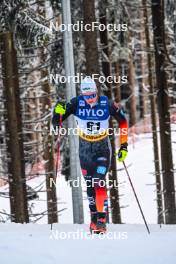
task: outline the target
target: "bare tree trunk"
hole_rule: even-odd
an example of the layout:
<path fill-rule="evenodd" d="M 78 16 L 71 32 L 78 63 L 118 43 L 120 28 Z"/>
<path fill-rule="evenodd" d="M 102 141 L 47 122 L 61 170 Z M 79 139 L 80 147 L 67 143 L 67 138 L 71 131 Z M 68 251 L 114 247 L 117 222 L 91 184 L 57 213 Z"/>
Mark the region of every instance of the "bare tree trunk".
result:
<path fill-rule="evenodd" d="M 120 102 L 121 100 L 121 96 L 120 83 L 117 83 L 115 88 L 114 90 L 114 94 L 115 100 L 116 102 Z M 120 64 L 119 66 L 120 62 L 119 61 L 115 63 L 114 62 L 115 75 L 117 78 L 121 75 L 120 70 Z"/>
<path fill-rule="evenodd" d="M 44 134 L 44 154 L 45 166 L 46 180 L 47 200 L 48 220 L 48 224 L 56 223 L 58 222 L 57 207 L 57 199 L 56 186 L 55 184 L 51 184 L 51 182 L 56 182 L 56 178 L 54 170 L 54 154 L 53 143 L 53 139 L 51 135 L 49 135 L 50 127 L 50 120 L 48 120 L 47 123 L 47 127 L 46 134 Z M 41 68 L 41 78 L 42 80 L 46 78 L 45 82 L 44 80 L 42 86 L 45 96 L 41 101 L 42 103 L 43 112 L 50 110 L 52 106 L 51 101 L 50 95 L 51 91 L 50 90 L 50 86 L 48 82 L 48 71 L 46 67 Z M 44 65 L 47 59 L 45 55 L 45 49 L 43 46 L 41 49 L 41 57 L 40 55 L 41 64 Z M 45 17 L 45 2 L 40 5 L 44 8 L 39 13 Z"/>
<path fill-rule="evenodd" d="M 110 190 L 110 197 L 111 207 L 112 219 L 112 223 L 117 224 L 121 223 L 120 205 L 119 198 L 119 194 L 118 187 L 114 187 L 118 186 L 117 175 L 117 165 L 115 153 L 116 152 L 115 139 L 114 135 L 113 134 L 111 138 L 112 152 L 112 157 L 110 171 L 109 176 L 109 180 L 113 180 L 111 181 L 115 184 Z M 102 48 L 102 52 L 107 56 L 105 57 L 110 58 L 109 54 L 108 43 L 108 32 L 106 31 L 100 31 L 100 37 Z M 103 73 L 106 78 L 111 75 L 111 67 L 110 62 L 108 62 L 103 59 L 102 66 Z M 112 99 L 112 88 L 110 83 L 106 82 L 106 86 L 108 87 L 108 91 L 105 92 L 109 99 Z M 105 25 L 107 24 L 106 17 L 106 11 L 103 12 L 105 13 L 100 13 L 100 23 Z M 114 129 L 113 123 L 111 118 L 109 123 L 110 127 Z"/>
<path fill-rule="evenodd" d="M 145 65 L 146 61 L 143 53 L 140 53 L 139 56 L 139 63 L 140 71 L 139 73 L 140 77 L 138 82 L 139 84 L 139 92 L 140 92 L 139 96 L 140 100 L 139 104 L 140 108 L 140 118 L 144 119 L 144 121 L 145 121 L 147 113 L 146 93 L 144 88 L 145 82 Z M 144 46 L 143 41 L 145 39 L 143 30 L 144 28 L 142 22 L 140 27 L 141 31 L 139 34 L 140 34 L 140 49 L 141 51 L 144 50 Z M 142 15 L 142 11 L 140 10 L 139 10 L 140 14 L 141 22 L 143 17 Z"/>
<path fill-rule="evenodd" d="M 154 150 L 154 159 L 155 171 L 156 185 L 157 205 L 158 224 L 164 223 L 163 213 L 162 196 L 162 189 L 161 180 L 160 170 L 159 149 L 158 145 L 157 124 L 157 119 L 156 110 L 157 112 L 156 105 L 156 98 L 154 94 L 154 86 L 152 72 L 152 66 L 153 68 L 152 61 L 152 56 L 150 52 L 151 47 L 149 30 L 148 25 L 149 24 L 148 17 L 147 5 L 146 0 L 142 0 L 143 7 L 144 21 L 145 29 L 146 47 L 148 52 L 147 55 L 148 75 L 148 81 L 150 89 L 150 97 L 149 95 L 151 110 L 152 130 L 152 134 Z"/>
<path fill-rule="evenodd" d="M 51 135 L 49 135 L 50 125 L 50 121 L 47 121 L 47 129 L 44 140 L 45 140 L 44 145 L 44 158 L 46 162 L 45 164 L 46 180 L 47 199 L 48 219 L 48 224 L 55 223 L 59 222 L 58 221 L 57 208 L 57 199 L 56 186 L 53 184 L 51 184 L 51 180 L 52 182 L 56 182 L 56 178 L 54 170 L 54 156 L 53 143 L 53 139 Z M 47 79 L 42 85 L 45 96 L 42 100 L 43 109 L 46 111 L 46 110 L 51 109 L 50 88 L 48 81 Z M 41 71 L 41 77 L 42 79 L 46 77 L 47 77 L 48 72 L 44 67 Z M 42 50 L 41 61 L 44 64 L 45 61 L 44 50 Z"/>
<path fill-rule="evenodd" d="M 130 105 L 130 126 L 134 126 L 136 124 L 137 120 L 137 112 L 136 105 L 135 88 L 135 74 L 133 62 L 132 55 L 130 55 L 129 62 L 129 67 L 128 74 L 129 84 L 131 92 Z"/>
<path fill-rule="evenodd" d="M 86 74 L 91 76 L 93 74 L 99 74 L 99 60 L 97 42 L 97 34 L 96 30 L 94 31 L 84 31 L 85 46 L 86 66 Z M 83 10 L 84 20 L 84 24 L 89 24 L 96 21 L 95 14 L 95 0 L 83 0 Z M 99 84 L 97 81 L 97 85 L 99 89 Z"/>
<path fill-rule="evenodd" d="M 166 63 L 166 59 L 164 51 L 164 8 L 161 0 L 152 0 L 152 18 L 154 38 L 155 56 L 156 79 L 157 83 L 158 93 L 158 101 L 159 123 L 160 130 L 161 152 L 162 169 L 163 181 L 164 203 L 165 209 L 165 224 L 176 224 L 176 211 L 175 196 L 174 175 L 173 168 L 172 147 L 171 136 L 170 117 L 169 106 L 170 108 L 169 100 L 167 82 L 167 77 L 165 69 Z"/>
<path fill-rule="evenodd" d="M 5 100 L 5 105 L 7 112 L 7 121 L 6 125 L 8 137 L 7 140 L 7 146 L 9 157 L 9 162 L 8 166 L 9 170 L 9 186 L 10 202 L 12 215 L 12 221 L 19 223 L 29 222 L 28 210 L 27 201 L 26 184 L 25 173 L 25 165 L 23 145 L 22 127 L 21 112 L 20 99 L 19 88 L 18 71 L 17 56 L 13 41 L 13 36 L 11 32 L 7 32 L 2 34 L 2 38 L 4 54 L 3 52 L 2 57 L 3 83 L 4 84 L 5 92 L 4 91 L 6 102 Z"/>

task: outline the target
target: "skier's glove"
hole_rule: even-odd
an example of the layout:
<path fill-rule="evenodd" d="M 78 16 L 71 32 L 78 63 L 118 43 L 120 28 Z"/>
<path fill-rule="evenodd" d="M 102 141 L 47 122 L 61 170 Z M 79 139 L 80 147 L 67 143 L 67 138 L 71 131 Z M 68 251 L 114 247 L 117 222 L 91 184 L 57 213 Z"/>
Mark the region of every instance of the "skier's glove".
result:
<path fill-rule="evenodd" d="M 123 162 L 124 161 L 126 157 L 128 152 L 127 147 L 128 147 L 128 143 L 124 143 L 122 144 L 121 145 L 121 146 L 117 154 L 118 156 L 118 161 Z"/>
<path fill-rule="evenodd" d="M 59 102 L 59 104 L 58 102 L 54 109 L 54 112 L 57 114 L 64 115 L 66 111 L 66 105 L 63 103 Z"/>

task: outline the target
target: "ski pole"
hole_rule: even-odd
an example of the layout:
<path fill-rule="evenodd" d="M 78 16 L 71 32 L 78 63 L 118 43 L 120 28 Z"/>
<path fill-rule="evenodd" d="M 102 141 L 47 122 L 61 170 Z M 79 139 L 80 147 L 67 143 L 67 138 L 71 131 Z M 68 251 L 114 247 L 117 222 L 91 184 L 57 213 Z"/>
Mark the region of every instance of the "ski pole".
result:
<path fill-rule="evenodd" d="M 57 178 L 58 170 L 60 158 L 60 135 L 58 135 L 57 144 L 57 152 L 56 167 L 56 180 Z M 62 115 L 60 115 L 59 123 L 59 127 L 63 126 L 62 125 Z"/>
<path fill-rule="evenodd" d="M 60 158 L 60 135 L 58 135 L 57 142 L 57 152 L 56 165 L 55 180 L 56 182 L 57 178 L 58 170 Z M 60 115 L 59 123 L 59 127 L 63 126 L 62 125 L 62 115 Z M 51 231 L 53 227 L 53 223 L 51 223 Z"/>
<path fill-rule="evenodd" d="M 57 179 L 58 171 L 59 164 L 60 158 L 60 139 L 57 139 L 57 152 L 56 163 L 56 167 L 55 180 Z"/>
<path fill-rule="evenodd" d="M 123 164 L 127 175 L 131 186 L 137 202 L 139 208 L 143 219 L 147 230 L 148 234 L 150 234 L 150 231 L 147 223 L 142 209 L 140 204 L 135 190 L 132 182 L 128 171 L 126 165 L 124 161 L 123 160 Z"/>

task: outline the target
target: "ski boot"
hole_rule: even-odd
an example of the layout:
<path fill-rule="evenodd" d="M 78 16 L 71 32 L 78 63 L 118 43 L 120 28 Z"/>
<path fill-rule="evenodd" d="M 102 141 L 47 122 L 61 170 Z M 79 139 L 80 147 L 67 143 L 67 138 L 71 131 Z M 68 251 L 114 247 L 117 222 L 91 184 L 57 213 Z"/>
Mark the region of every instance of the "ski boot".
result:
<path fill-rule="evenodd" d="M 97 217 L 96 230 L 96 234 L 102 234 L 106 232 L 106 213 L 102 212 L 103 213 L 97 213 Z"/>
<path fill-rule="evenodd" d="M 95 233 L 95 232 L 97 228 L 96 226 L 97 222 L 97 212 L 91 212 L 91 216 L 90 231 L 91 233 Z"/>

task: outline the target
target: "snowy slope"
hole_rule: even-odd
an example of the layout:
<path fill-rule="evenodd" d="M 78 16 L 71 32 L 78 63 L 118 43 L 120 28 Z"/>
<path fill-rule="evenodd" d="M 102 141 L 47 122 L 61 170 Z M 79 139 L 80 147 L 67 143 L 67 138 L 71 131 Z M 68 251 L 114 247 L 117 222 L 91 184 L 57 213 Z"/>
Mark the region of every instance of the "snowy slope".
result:
<path fill-rule="evenodd" d="M 157 222 L 156 200 L 155 176 L 153 175 L 154 169 L 152 138 L 151 133 L 146 133 L 137 136 L 137 138 L 134 144 L 129 144 L 129 150 L 126 164 L 129 165 L 129 172 L 146 217 L 148 222 L 155 225 Z M 134 223 L 143 223 L 142 219 L 133 194 L 124 170 L 120 170 L 118 173 L 118 177 L 120 197 L 120 203 L 122 207 L 121 213 L 122 215 L 122 222 L 131 224 Z M 59 223 L 72 223 L 73 220 L 71 188 L 67 183 L 62 175 L 59 175 L 57 181 L 57 186 L 58 208 L 60 210 L 65 209 L 59 215 Z M 46 196 L 45 177 L 41 176 L 30 180 L 26 183 L 34 188 L 40 189 L 39 200 L 34 200 L 29 203 L 33 214 L 46 211 Z M 83 184 L 84 211 L 85 223 L 89 223 L 89 215 L 88 204 L 85 185 Z M 0 197 L 0 211 L 4 210 L 9 214 L 9 199 Z M 45 214 L 37 223 L 47 223 L 47 216 Z M 174 164 L 176 159 L 176 148 L 174 144 L 173 145 Z M 8 191 L 8 186 L 0 187 L 0 191 Z M 172 141 L 176 142 L 176 133 L 172 133 Z M 118 162 L 118 170 L 124 167 Z M 176 125 L 172 125 L 172 130 L 176 131 Z M 83 178 L 82 180 L 84 184 Z"/>
<path fill-rule="evenodd" d="M 117 225 L 108 225 L 108 231 L 106 236 L 100 236 L 96 235 L 92 237 L 89 233 L 88 225 L 72 225 L 72 212 L 71 189 L 62 176 L 58 176 L 57 185 L 58 206 L 59 210 L 66 209 L 59 214 L 59 220 L 60 224 L 54 224 L 52 232 L 49 225 L 29 224 L 25 225 L 10 223 L 12 224 L 0 224 L 0 263 L 5 264 L 34 264 L 38 263 L 47 264 L 63 264 L 67 263 L 78 264 L 88 264 L 92 263 L 111 264 L 117 263 L 122 264 L 175 264 L 176 256 L 175 243 L 176 245 L 176 226 L 168 226 L 150 225 L 151 235 L 147 233 L 145 227 L 142 223 L 142 219 L 138 209 L 124 170 L 118 172 L 118 178 L 120 185 L 120 202 L 123 207 L 122 212 L 122 221 L 129 224 Z M 144 211 L 146 218 L 149 223 L 156 223 L 156 217 L 155 186 L 150 184 L 155 184 L 155 177 L 150 173 L 154 171 L 151 134 L 142 134 L 138 138 L 134 145 L 130 144 L 129 149 L 129 154 L 126 163 L 129 167 L 130 174 Z M 40 189 L 39 200 L 34 200 L 30 202 L 31 211 L 33 214 L 42 212 L 46 210 L 46 205 L 45 180 L 44 176 L 29 180 L 28 183 L 31 187 Z M 9 214 L 9 199 L 0 197 L 0 211 L 4 210 Z M 87 200 L 85 191 L 83 191 L 84 205 L 85 223 L 89 223 L 89 213 Z M 47 223 L 47 217 L 46 215 L 37 223 Z M 0 191 L 8 191 L 8 186 L 0 187 Z M 173 133 L 173 141 L 176 141 L 176 137 Z M 175 151 L 175 145 L 173 151 L 175 162 Z M 123 168 L 119 163 L 118 168 Z"/>
<path fill-rule="evenodd" d="M 95 263 L 108 264 L 112 264 L 116 263 L 123 264 L 175 264 L 176 256 L 175 244 L 176 244 L 176 226 L 164 226 L 160 229 L 158 225 L 151 225 L 150 227 L 152 232 L 149 236 L 142 225 L 109 225 L 108 227 L 109 231 L 108 236 L 112 238 L 112 234 L 117 239 L 108 239 L 108 237 L 100 236 L 97 235 L 93 237 L 87 234 L 88 230 L 88 225 L 80 225 L 60 224 L 54 225 L 52 232 L 49 226 L 45 225 L 36 225 L 30 224 L 26 225 L 14 224 L 0 224 L 0 262 L 3 264 L 34 264 L 38 263 L 47 264 L 63 264 L 67 263 L 78 264 L 91 264 Z M 67 239 L 63 239 L 65 234 L 67 235 Z M 76 234 L 80 235 L 76 238 Z"/>

